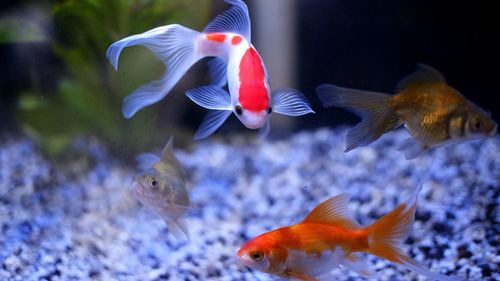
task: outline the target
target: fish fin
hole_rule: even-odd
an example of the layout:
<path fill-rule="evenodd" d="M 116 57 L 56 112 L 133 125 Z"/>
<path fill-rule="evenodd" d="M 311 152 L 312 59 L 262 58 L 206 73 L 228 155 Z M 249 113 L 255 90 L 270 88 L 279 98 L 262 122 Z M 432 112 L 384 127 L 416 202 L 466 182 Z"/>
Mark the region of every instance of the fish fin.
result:
<path fill-rule="evenodd" d="M 339 87 L 334 85 L 324 84 L 316 88 L 317 94 L 324 107 L 336 106 L 344 108 L 358 115 L 362 120 L 353 128 L 348 131 L 346 139 L 346 146 L 345 153 L 359 146 L 365 146 L 371 143 L 387 132 L 402 125 L 402 123 L 395 111 L 390 105 L 391 95 L 379 93 Z"/>
<path fill-rule="evenodd" d="M 189 241 L 189 234 L 186 226 L 184 222 L 180 220 L 175 220 L 177 221 L 171 220 L 165 220 L 165 221 L 170 232 L 177 240 L 184 241 Z"/>
<path fill-rule="evenodd" d="M 368 235 L 368 241 L 369 253 L 396 263 L 434 280 L 444 280 L 448 281 L 455 280 L 461 280 L 462 277 L 454 276 L 447 276 L 431 272 L 419 265 L 403 252 L 401 248 L 408 236 L 414 221 L 418 194 L 423 186 L 421 182 L 410 195 L 406 201 L 374 223 L 366 228 Z"/>
<path fill-rule="evenodd" d="M 166 72 L 162 78 L 140 87 L 124 99 L 122 111 L 125 118 L 130 118 L 139 110 L 147 106 L 157 102 L 165 97 L 192 65 L 203 57 L 196 52 L 196 39 L 201 33 L 177 24 L 173 24 L 156 28 L 141 34 L 134 35 L 127 37 L 112 44 L 107 51 L 107 56 L 114 68 L 118 69 L 118 59 L 123 48 L 136 45 L 141 45 L 151 50 L 166 66 Z"/>
<path fill-rule="evenodd" d="M 203 139 L 207 137 L 213 133 L 224 123 L 227 118 L 231 115 L 232 111 L 222 110 L 215 110 L 209 112 L 195 134 L 194 139 L 199 140 Z"/>
<path fill-rule="evenodd" d="M 270 131 L 271 127 L 270 120 L 268 120 L 263 127 L 259 129 L 258 138 L 259 141 L 263 141 L 268 135 Z"/>
<path fill-rule="evenodd" d="M 290 277 L 303 281 L 320 281 L 320 280 L 314 277 L 301 272 L 297 272 L 290 269 L 286 269 L 285 271 L 285 275 L 286 277 Z"/>
<path fill-rule="evenodd" d="M 304 115 L 310 113 L 316 113 L 312 110 L 308 101 L 304 95 L 296 90 L 292 89 L 283 89 L 279 90 L 273 91 L 272 96 L 272 108 L 274 112 L 290 116 L 297 116 Z"/>
<path fill-rule="evenodd" d="M 136 161 L 138 162 L 138 168 L 143 171 L 151 169 L 155 164 L 161 161 L 160 157 L 157 156 L 157 155 L 150 153 L 142 153 L 136 157 Z"/>
<path fill-rule="evenodd" d="M 351 253 L 343 260 L 341 264 L 345 267 L 356 272 L 360 275 L 367 278 L 372 278 L 375 276 L 375 272 L 371 269 L 369 264 L 368 264 L 358 255 Z"/>
<path fill-rule="evenodd" d="M 408 257 L 409 261 L 404 261 L 400 264 L 407 268 L 432 280 L 445 281 L 457 281 L 466 280 L 466 277 L 458 275 L 445 275 L 437 273 L 432 272 L 427 269 L 424 268 L 409 258 Z"/>
<path fill-rule="evenodd" d="M 428 148 L 422 143 L 412 138 L 407 138 L 398 146 L 397 150 L 403 153 L 404 153 L 406 159 L 409 160 L 415 159 L 427 151 L 428 151 Z"/>
<path fill-rule="evenodd" d="M 200 106 L 208 109 L 215 110 L 232 110 L 231 102 L 231 98 L 229 94 L 224 90 L 218 87 L 212 85 L 210 86 L 205 86 L 194 89 L 189 90 L 185 93 L 191 100 Z"/>
<path fill-rule="evenodd" d="M 444 76 L 440 72 L 433 68 L 420 62 L 417 66 L 417 70 L 401 79 L 398 83 L 396 87 L 396 92 L 399 92 L 407 88 L 424 83 L 446 83 Z"/>
<path fill-rule="evenodd" d="M 174 137 L 172 136 L 171 135 L 167 143 L 163 149 L 161 153 L 161 159 L 165 160 L 166 159 L 170 159 L 173 155 L 173 145 Z"/>
<path fill-rule="evenodd" d="M 242 35 L 248 42 L 251 42 L 251 24 L 248 9 L 246 4 L 241 0 L 225 0 L 225 2 L 234 5 L 219 15 L 208 24 L 202 32 L 207 33 L 230 32 L 235 33 Z"/>
<path fill-rule="evenodd" d="M 401 262 L 402 251 L 400 248 L 408 236 L 414 221 L 418 194 L 422 187 L 422 184 L 419 185 L 406 201 L 398 206 L 392 211 L 381 218 L 366 228 L 368 235 L 369 252 L 378 256 L 394 262 Z"/>
<path fill-rule="evenodd" d="M 214 58 L 208 62 L 209 74 L 210 74 L 211 82 L 212 85 L 222 88 L 227 84 L 227 62 L 220 58 Z"/>
<path fill-rule="evenodd" d="M 356 229 L 360 227 L 359 225 L 349 214 L 347 205 L 350 199 L 350 196 L 344 193 L 335 196 L 325 201 L 312 210 L 306 218 L 301 223 L 311 222 L 325 224 L 330 224 L 345 228 L 352 229 Z"/>

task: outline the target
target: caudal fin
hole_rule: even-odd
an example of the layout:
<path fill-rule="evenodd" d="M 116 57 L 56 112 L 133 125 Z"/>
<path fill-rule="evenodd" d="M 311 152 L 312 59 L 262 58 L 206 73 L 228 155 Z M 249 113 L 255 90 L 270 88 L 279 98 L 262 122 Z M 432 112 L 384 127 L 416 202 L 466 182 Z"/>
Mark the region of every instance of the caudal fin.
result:
<path fill-rule="evenodd" d="M 408 236 L 414 221 L 416 206 L 416 202 L 418 194 L 421 189 L 421 184 L 405 202 L 401 204 L 395 209 L 374 223 L 367 228 L 368 234 L 369 253 L 396 263 L 425 276 L 431 280 L 447 281 L 464 280 L 464 278 L 459 276 L 447 276 L 431 272 L 419 265 L 404 253 L 401 247 Z"/>
<path fill-rule="evenodd" d="M 390 106 L 391 95 L 373 92 L 344 88 L 328 84 L 324 84 L 316 88 L 316 92 L 324 107 L 330 107 L 332 106 L 341 107 L 351 111 L 362 118 L 362 121 L 348 132 L 346 140 L 346 147 L 345 151 L 347 152 L 359 146 L 365 146 L 376 140 L 385 133 L 403 124 L 394 110 Z"/>
<path fill-rule="evenodd" d="M 153 29 L 144 33 L 131 36 L 125 38 L 112 44 L 108 49 L 107 56 L 114 68 L 117 69 L 119 57 L 123 48 L 136 45 L 141 45 L 151 50 L 166 66 L 166 72 L 162 78 L 140 87 L 124 99 L 122 111 L 125 118 L 130 118 L 139 110 L 147 106 L 157 102 L 165 97 L 192 65 L 203 57 L 196 52 L 196 38 L 201 33 L 177 24 L 172 24 Z"/>

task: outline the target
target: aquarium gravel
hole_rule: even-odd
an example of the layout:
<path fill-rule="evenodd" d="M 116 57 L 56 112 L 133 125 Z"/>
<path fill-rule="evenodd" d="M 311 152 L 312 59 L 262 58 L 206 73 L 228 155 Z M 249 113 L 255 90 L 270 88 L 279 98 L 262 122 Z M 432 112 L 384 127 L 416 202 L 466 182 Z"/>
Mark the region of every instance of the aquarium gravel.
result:
<path fill-rule="evenodd" d="M 189 150 L 176 150 L 176 155 L 187 171 L 192 207 L 187 220 L 191 239 L 187 242 L 178 241 L 170 235 L 165 223 L 134 199 L 128 189 L 136 169 L 124 165 L 105 151 L 99 144 L 89 140 L 78 140 L 74 147 L 81 152 L 67 159 L 66 170 L 75 164 L 77 173 L 63 173 L 42 156 L 32 141 L 25 139 L 12 139 L 4 142 L 0 149 L 0 280 L 272 280 L 276 279 L 264 273 L 252 271 L 238 263 L 235 254 L 241 245 L 249 239 L 266 231 L 300 222 L 310 210 L 323 200 L 342 192 L 352 195 L 350 209 L 361 225 L 367 225 L 391 210 L 423 179 L 423 189 L 419 197 L 415 223 L 405 249 L 418 263 L 435 272 L 465 275 L 471 280 L 499 280 L 500 218 L 498 211 L 500 184 L 500 137 L 438 149 L 413 161 L 407 161 L 395 148 L 408 135 L 402 130 L 385 136 L 371 146 L 344 153 L 345 128 L 301 132 L 285 138 L 269 138 L 263 141 L 238 136 L 223 140 L 216 137 L 197 143 Z M 368 262 L 376 272 L 378 280 L 424 280 L 424 278 L 376 257 L 366 256 Z M 338 280 L 363 280 L 356 273 L 343 269 L 334 269 Z"/>

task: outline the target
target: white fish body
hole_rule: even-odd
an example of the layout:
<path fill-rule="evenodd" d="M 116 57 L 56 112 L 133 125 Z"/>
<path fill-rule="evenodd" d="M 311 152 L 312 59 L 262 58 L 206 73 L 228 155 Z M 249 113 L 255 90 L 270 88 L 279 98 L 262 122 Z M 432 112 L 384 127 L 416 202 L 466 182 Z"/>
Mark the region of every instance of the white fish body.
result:
<path fill-rule="evenodd" d="M 141 45 L 150 49 L 166 66 L 168 70 L 161 79 L 141 87 L 124 99 L 123 114 L 125 118 L 130 118 L 139 110 L 164 98 L 193 64 L 205 57 L 215 57 L 208 63 L 213 84 L 186 91 L 186 95 L 194 102 L 210 111 L 195 135 L 195 139 L 203 139 L 217 130 L 233 112 L 246 127 L 252 129 L 261 129 L 261 136 L 266 135 L 269 130 L 269 117 L 272 112 L 293 116 L 298 116 L 314 112 L 305 97 L 297 90 L 278 90 L 271 93 L 267 71 L 260 56 L 251 43 L 251 26 L 247 5 L 241 0 L 224 0 L 233 6 L 218 16 L 201 32 L 196 31 L 177 24 L 173 24 L 153 29 L 144 33 L 127 37 L 112 44 L 108 49 L 107 56 L 116 70 L 122 48 L 135 45 Z M 222 88 L 228 83 L 229 94 Z"/>

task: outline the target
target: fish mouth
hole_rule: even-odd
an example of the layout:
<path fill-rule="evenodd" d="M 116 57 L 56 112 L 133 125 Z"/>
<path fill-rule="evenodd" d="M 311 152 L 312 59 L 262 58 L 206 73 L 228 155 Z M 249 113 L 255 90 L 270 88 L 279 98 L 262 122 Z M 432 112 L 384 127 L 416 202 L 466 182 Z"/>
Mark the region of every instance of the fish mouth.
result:
<path fill-rule="evenodd" d="M 267 115 L 264 111 L 260 112 L 251 112 L 247 111 L 243 116 L 238 116 L 238 117 L 245 126 L 250 129 L 258 129 L 264 126 L 267 121 Z"/>
<path fill-rule="evenodd" d="M 144 197 L 144 189 L 142 185 L 138 182 L 136 177 L 135 176 L 129 188 L 132 193 L 137 196 Z"/>
<path fill-rule="evenodd" d="M 251 267 L 252 262 L 250 258 L 247 254 L 243 253 L 242 249 L 240 249 L 237 254 L 237 257 L 239 261 L 243 264 L 248 267 Z"/>

